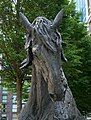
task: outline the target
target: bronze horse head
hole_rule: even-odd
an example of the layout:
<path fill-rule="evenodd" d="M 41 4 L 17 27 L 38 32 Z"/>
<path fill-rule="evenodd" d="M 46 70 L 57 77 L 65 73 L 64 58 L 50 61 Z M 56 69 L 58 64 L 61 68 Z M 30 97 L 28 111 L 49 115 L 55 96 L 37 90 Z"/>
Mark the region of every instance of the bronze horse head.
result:
<path fill-rule="evenodd" d="M 20 68 L 24 68 L 32 64 L 33 56 L 33 49 L 32 51 L 33 46 L 32 46 L 34 42 L 36 35 L 37 37 L 37 39 L 41 39 L 43 43 L 47 48 L 53 52 L 54 52 L 58 51 L 56 49 L 56 45 L 60 47 L 59 48 L 61 51 L 61 58 L 63 61 L 67 61 L 67 60 L 64 56 L 62 48 L 62 39 L 60 34 L 57 29 L 62 20 L 63 14 L 63 10 L 61 10 L 56 16 L 54 20 L 52 21 L 54 22 L 52 22 L 44 17 L 38 17 L 34 20 L 32 24 L 29 21 L 21 12 L 20 14 L 20 18 L 22 21 L 26 29 L 27 34 L 26 37 L 25 49 L 27 50 L 27 58 L 24 60 L 23 61 L 21 64 L 22 64 L 22 67 Z"/>

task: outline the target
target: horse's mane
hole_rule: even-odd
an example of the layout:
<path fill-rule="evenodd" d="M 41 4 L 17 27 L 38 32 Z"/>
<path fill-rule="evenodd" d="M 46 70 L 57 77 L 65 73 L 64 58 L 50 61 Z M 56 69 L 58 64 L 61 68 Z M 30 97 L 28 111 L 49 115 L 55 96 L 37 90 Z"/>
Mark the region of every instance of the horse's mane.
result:
<path fill-rule="evenodd" d="M 44 17 L 38 17 L 33 21 L 32 25 L 33 24 L 34 29 L 35 29 L 37 34 L 42 37 L 45 41 L 46 43 L 46 41 L 50 44 L 54 46 L 53 47 L 55 46 L 53 44 L 57 43 L 55 44 L 58 45 L 60 44 L 60 46 L 62 41 L 60 33 L 59 34 L 58 30 L 54 30 L 52 27 L 52 22 L 46 18 Z"/>

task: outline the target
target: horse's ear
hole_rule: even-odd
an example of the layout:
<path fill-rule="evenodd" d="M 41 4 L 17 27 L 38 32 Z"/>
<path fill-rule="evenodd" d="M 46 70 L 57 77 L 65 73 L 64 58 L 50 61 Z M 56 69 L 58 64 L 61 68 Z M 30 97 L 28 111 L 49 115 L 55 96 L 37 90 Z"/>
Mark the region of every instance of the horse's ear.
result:
<path fill-rule="evenodd" d="M 64 11 L 63 8 L 56 16 L 53 22 L 53 28 L 56 29 L 58 28 L 60 23 L 61 23 Z"/>
<path fill-rule="evenodd" d="M 20 18 L 22 21 L 26 29 L 27 33 L 30 33 L 31 32 L 33 28 L 31 23 L 30 23 L 26 17 L 27 16 L 25 16 L 20 12 L 19 14 Z"/>

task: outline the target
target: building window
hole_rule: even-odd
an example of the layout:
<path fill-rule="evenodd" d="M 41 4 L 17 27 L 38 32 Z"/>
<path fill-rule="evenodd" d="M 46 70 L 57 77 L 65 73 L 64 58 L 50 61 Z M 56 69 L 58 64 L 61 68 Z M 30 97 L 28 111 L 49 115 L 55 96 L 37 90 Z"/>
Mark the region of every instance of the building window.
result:
<path fill-rule="evenodd" d="M 14 104 L 12 106 L 12 112 L 17 112 L 17 106 L 18 105 Z"/>
<path fill-rule="evenodd" d="M 7 95 L 3 95 L 2 98 L 2 102 L 5 103 L 7 102 Z"/>
<path fill-rule="evenodd" d="M 3 94 L 7 94 L 7 88 L 3 88 Z"/>
<path fill-rule="evenodd" d="M 6 114 L 2 114 L 1 120 L 7 120 L 7 115 Z"/>
<path fill-rule="evenodd" d="M 12 119 L 13 120 L 17 120 L 17 114 L 13 114 Z"/>

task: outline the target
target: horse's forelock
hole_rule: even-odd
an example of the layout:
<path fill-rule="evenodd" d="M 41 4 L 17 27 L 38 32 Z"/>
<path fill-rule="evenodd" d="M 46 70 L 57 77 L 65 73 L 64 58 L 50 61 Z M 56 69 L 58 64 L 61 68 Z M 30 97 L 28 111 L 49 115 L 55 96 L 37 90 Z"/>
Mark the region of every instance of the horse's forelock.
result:
<path fill-rule="evenodd" d="M 52 22 L 46 18 L 44 17 L 38 17 L 33 21 L 33 25 L 36 25 L 34 24 L 39 23 L 40 25 L 40 23 L 48 25 L 52 25 Z"/>
<path fill-rule="evenodd" d="M 59 32 L 55 30 L 52 30 L 52 22 L 46 18 L 44 17 L 38 17 L 33 21 L 32 25 L 33 23 L 33 26 L 37 32 L 37 33 L 42 35 L 42 36 L 46 35 L 44 36 L 50 37 L 51 40 L 52 38 L 54 39 L 56 39 L 52 37 L 54 37 L 54 33 L 57 39 L 59 36 L 58 37 L 59 33 Z"/>
<path fill-rule="evenodd" d="M 36 34 L 37 32 L 39 36 L 40 34 L 43 38 L 45 34 L 46 37 L 50 36 L 50 28 L 52 24 L 52 22 L 47 19 L 43 17 L 38 17 L 33 21 L 32 25 L 33 23 L 33 26 L 36 31 Z"/>
<path fill-rule="evenodd" d="M 35 40 L 33 41 L 38 40 L 40 39 L 43 43 L 43 45 L 44 43 L 46 47 L 52 51 L 56 51 L 56 46 L 60 46 L 58 47 L 61 48 L 61 43 L 62 41 L 61 36 L 57 29 L 55 29 L 57 30 L 53 29 L 52 24 L 53 23 L 49 20 L 43 17 L 39 17 L 35 19 L 33 23 L 32 23 L 35 30 Z"/>

